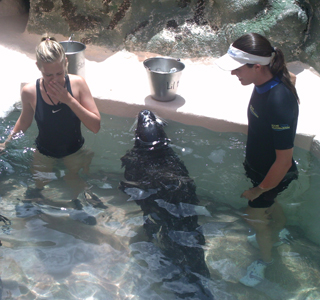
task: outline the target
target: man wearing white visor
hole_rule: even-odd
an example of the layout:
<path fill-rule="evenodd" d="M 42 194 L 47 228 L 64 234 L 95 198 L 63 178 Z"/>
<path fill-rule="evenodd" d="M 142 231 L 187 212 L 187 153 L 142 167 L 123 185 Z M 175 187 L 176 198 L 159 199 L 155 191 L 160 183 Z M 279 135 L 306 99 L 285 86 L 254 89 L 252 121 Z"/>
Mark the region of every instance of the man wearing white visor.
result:
<path fill-rule="evenodd" d="M 229 48 L 227 53 L 215 62 L 222 69 L 230 72 L 238 77 L 242 85 L 254 84 L 254 89 L 248 107 L 248 133 L 244 166 L 247 177 L 251 179 L 253 187 L 243 192 L 241 196 L 249 201 L 244 214 L 244 219 L 255 231 L 255 235 L 247 237 L 249 242 L 260 249 L 261 257 L 252 263 L 247 269 L 247 274 L 239 281 L 245 285 L 254 287 L 263 281 L 265 269 L 273 263 L 272 254 L 272 247 L 280 245 L 288 231 L 284 228 L 286 220 L 282 208 L 276 199 L 277 195 L 287 188 L 290 182 L 298 177 L 297 167 L 293 159 L 293 150 L 299 110 L 298 106 L 299 100 L 293 81 L 294 74 L 291 77 L 287 69 L 282 51 L 277 48 L 273 48 L 267 38 L 255 33 L 251 33 L 239 37 Z"/>

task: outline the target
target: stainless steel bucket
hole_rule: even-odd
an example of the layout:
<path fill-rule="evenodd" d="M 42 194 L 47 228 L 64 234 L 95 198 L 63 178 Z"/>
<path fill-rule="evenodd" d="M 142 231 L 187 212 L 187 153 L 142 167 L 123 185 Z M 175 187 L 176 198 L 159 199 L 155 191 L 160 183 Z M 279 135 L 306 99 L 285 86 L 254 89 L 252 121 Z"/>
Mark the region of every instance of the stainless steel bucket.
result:
<path fill-rule="evenodd" d="M 79 75 L 83 77 L 85 77 L 85 58 L 84 51 L 86 47 L 83 43 L 71 40 L 67 40 L 69 41 L 64 41 L 60 42 L 64 49 L 68 60 L 68 73 L 73 74 Z"/>
<path fill-rule="evenodd" d="M 151 97 L 156 100 L 165 102 L 174 100 L 176 97 L 176 95 L 179 84 L 182 71 L 186 66 L 178 59 L 163 57 L 153 57 L 145 60 L 143 64 L 148 74 L 149 81 L 151 92 Z"/>

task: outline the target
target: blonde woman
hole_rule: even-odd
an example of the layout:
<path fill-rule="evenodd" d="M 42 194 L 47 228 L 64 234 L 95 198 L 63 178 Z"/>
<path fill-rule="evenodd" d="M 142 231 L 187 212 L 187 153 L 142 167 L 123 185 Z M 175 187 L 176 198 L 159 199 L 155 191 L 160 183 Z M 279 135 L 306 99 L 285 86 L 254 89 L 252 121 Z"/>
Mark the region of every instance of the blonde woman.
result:
<path fill-rule="evenodd" d="M 54 38 L 46 36 L 42 38 L 41 42 L 36 48 L 36 64 L 42 75 L 36 82 L 30 83 L 24 86 L 21 93 L 22 111 L 11 133 L 5 142 L 0 145 L 0 149 L 4 150 L 6 146 L 13 136 L 21 132 L 25 132 L 30 126 L 34 117 L 36 121 L 39 132 L 35 141 L 37 149 L 34 154 L 33 167 L 33 171 L 36 187 L 40 191 L 50 180 L 48 173 L 52 172 L 53 165 L 62 159 L 66 167 L 67 171 L 65 178 L 73 188 L 73 197 L 76 197 L 80 189 L 78 172 L 82 167 L 86 172 L 93 156 L 88 154 L 81 149 L 84 143 L 84 139 L 81 132 L 81 122 L 94 133 L 98 132 L 100 128 L 100 115 L 90 91 L 85 80 L 81 77 L 76 75 L 67 74 L 67 59 L 63 47 Z"/>

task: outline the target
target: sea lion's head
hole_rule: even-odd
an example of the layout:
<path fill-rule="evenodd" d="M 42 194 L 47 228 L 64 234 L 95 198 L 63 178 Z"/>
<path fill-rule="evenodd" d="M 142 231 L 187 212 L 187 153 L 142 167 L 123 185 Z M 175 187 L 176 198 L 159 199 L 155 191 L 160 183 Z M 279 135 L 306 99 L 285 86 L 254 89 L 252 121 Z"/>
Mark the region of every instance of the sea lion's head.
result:
<path fill-rule="evenodd" d="M 170 143 L 170 139 L 168 139 L 166 134 L 163 128 L 165 124 L 162 120 L 156 117 L 154 113 L 148 110 L 141 110 L 138 116 L 137 125 L 135 132 L 135 146 L 138 147 L 147 148 L 150 150 L 152 150 L 166 146 Z"/>

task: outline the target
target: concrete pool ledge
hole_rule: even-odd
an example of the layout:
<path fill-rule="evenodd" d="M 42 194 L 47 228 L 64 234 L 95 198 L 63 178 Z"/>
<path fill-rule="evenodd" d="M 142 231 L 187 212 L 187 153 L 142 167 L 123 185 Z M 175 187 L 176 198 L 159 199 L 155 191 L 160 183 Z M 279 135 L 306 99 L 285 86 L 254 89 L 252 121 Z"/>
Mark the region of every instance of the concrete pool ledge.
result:
<path fill-rule="evenodd" d="M 147 108 L 152 110 L 164 119 L 173 120 L 187 124 L 201 126 L 217 132 L 239 132 L 246 133 L 247 127 L 247 107 L 253 86 L 242 86 L 236 77 L 218 68 L 214 63 L 215 58 L 180 59 L 186 66 L 182 73 L 176 99 L 169 102 L 160 102 L 151 98 L 147 73 L 143 65 L 143 60 L 159 55 L 150 53 L 133 53 L 125 51 L 113 52 L 105 48 L 88 45 L 85 54 L 85 77 L 100 111 L 107 114 L 128 117 L 135 117 L 141 109 Z M 297 76 L 296 86 L 301 100 L 299 120 L 296 141 L 296 145 L 311 152 L 320 158 L 320 128 L 316 123 L 318 116 L 317 89 L 320 85 L 320 75 L 311 67 L 300 62 L 293 62 L 288 64 L 289 70 Z M 21 47 L 17 45 L 0 44 L 0 63 L 5 71 L 0 76 L 0 80 L 5 98 L 11 97 L 17 103 L 20 99 L 20 87 L 26 83 L 35 80 L 41 76 L 35 65 L 35 55 L 29 51 L 34 48 L 41 38 L 32 36 L 30 40 L 31 45 Z"/>

